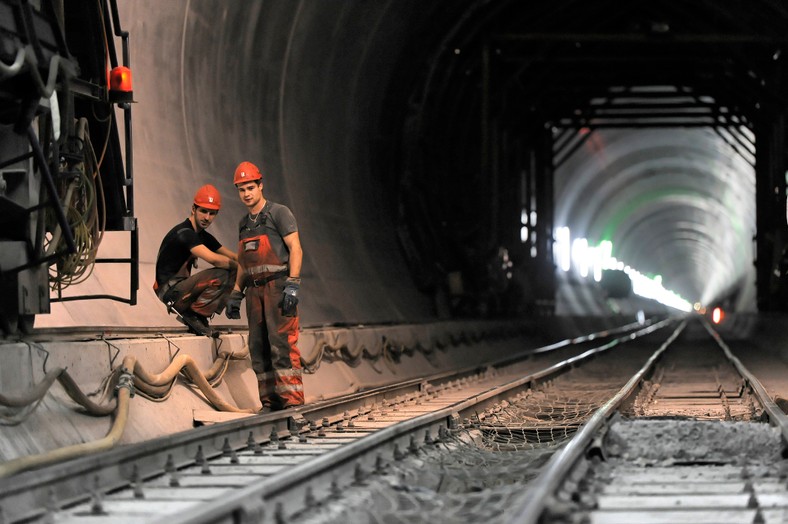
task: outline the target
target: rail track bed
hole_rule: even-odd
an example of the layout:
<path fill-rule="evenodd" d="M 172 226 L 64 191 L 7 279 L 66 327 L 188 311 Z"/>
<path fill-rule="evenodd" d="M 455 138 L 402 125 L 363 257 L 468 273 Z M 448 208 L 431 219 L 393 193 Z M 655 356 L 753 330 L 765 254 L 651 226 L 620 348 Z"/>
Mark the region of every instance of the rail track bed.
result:
<path fill-rule="evenodd" d="M 606 438 L 604 461 L 597 461 L 577 483 L 575 489 L 562 495 L 577 502 L 563 505 L 560 513 L 573 515 L 586 514 L 590 523 L 670 522 L 675 523 L 722 523 L 785 522 L 788 511 L 788 493 L 782 459 L 783 444 L 780 433 L 766 423 L 732 422 L 641 420 L 617 421 L 612 425 Z M 560 505 L 553 508 L 553 518 L 557 517 Z"/>
<path fill-rule="evenodd" d="M 513 511 L 510 522 L 585 522 L 597 524 L 633 523 L 784 523 L 788 517 L 788 491 L 786 487 L 786 418 L 768 396 L 756 378 L 749 373 L 707 322 L 693 319 L 675 333 L 604 409 L 600 409 L 570 443 L 554 456 Z"/>
<path fill-rule="evenodd" d="M 199 428 L 193 431 L 22 474 L 0 481 L 1 522 L 168 522 L 288 522 L 301 523 L 356 522 L 779 522 L 788 503 L 783 463 L 785 418 L 712 330 L 695 321 L 679 323 L 673 320 L 565 341 L 548 347 L 525 350 L 522 355 L 482 368 L 381 388 L 279 414 L 260 415 Z"/>

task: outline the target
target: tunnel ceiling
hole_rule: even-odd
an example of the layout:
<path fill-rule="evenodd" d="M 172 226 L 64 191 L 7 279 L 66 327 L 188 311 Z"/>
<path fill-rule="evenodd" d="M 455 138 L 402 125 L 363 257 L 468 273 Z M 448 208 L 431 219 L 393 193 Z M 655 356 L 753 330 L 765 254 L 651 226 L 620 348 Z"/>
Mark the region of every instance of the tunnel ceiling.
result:
<path fill-rule="evenodd" d="M 753 244 L 756 224 L 756 143 L 782 139 L 772 133 L 788 99 L 782 73 L 788 25 L 788 9 L 776 0 L 711 2 L 635 1 L 584 2 L 564 0 L 552 2 L 475 2 L 427 12 L 411 43 L 426 58 L 421 62 L 408 52 L 399 88 L 408 96 L 401 140 L 400 193 L 401 216 L 426 254 L 415 265 L 438 265 L 441 273 L 464 268 L 471 273 L 500 245 L 508 247 L 520 265 L 533 264 L 530 242 L 520 243 L 520 217 L 541 186 L 555 192 L 554 209 L 540 205 L 540 215 L 593 241 L 614 240 L 615 255 L 647 273 L 662 275 L 667 285 L 689 299 L 710 302 L 727 296 L 741 308 L 754 304 Z M 759 221 L 777 227 L 779 202 Z M 539 159 L 540 148 L 548 147 L 550 159 Z M 527 181 L 550 176 L 551 181 Z"/>

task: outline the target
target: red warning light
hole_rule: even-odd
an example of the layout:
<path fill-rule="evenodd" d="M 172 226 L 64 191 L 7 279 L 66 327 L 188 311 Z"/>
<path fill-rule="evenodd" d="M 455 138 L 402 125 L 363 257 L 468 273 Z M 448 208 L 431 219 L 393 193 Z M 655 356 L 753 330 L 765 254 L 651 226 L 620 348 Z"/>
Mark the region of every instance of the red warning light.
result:
<path fill-rule="evenodd" d="M 111 69 L 109 76 L 109 98 L 110 102 L 133 102 L 132 75 L 131 70 L 127 67 L 123 66 L 119 66 Z"/>
<path fill-rule="evenodd" d="M 713 323 L 717 324 L 721 323 L 724 317 L 724 313 L 723 310 L 719 307 L 715 307 L 712 312 L 712 319 Z"/>

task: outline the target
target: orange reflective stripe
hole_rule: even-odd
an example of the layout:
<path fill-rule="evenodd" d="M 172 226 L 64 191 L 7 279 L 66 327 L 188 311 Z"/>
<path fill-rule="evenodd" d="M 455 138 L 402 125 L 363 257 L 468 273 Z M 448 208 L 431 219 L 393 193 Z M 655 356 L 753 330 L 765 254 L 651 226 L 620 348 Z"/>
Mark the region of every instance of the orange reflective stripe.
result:
<path fill-rule="evenodd" d="M 303 392 L 303 384 L 294 384 L 290 385 L 284 384 L 277 384 L 274 389 L 274 392 L 281 394 L 291 392 Z"/>

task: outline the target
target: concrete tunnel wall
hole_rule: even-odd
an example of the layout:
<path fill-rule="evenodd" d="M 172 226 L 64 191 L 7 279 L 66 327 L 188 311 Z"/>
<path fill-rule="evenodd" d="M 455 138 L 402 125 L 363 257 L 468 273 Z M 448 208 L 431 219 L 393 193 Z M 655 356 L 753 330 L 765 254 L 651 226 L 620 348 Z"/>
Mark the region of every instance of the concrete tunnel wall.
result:
<path fill-rule="evenodd" d="M 336 323 L 371 323 L 431 319 L 431 301 L 416 290 L 400 252 L 394 227 L 393 198 L 387 191 L 382 172 L 372 153 L 374 143 L 385 135 L 379 125 L 388 87 L 408 37 L 408 20 L 419 12 L 417 3 L 408 1 L 363 3 L 310 1 L 120 0 L 121 27 L 129 32 L 135 103 L 133 107 L 134 206 L 140 233 L 140 287 L 137 306 L 101 300 L 52 303 L 52 314 L 37 316 L 36 327 L 87 326 L 178 326 L 152 292 L 154 265 L 159 243 L 168 229 L 188 216 L 194 191 L 205 183 L 213 183 L 222 192 L 223 208 L 210 230 L 223 244 L 236 249 L 238 220 L 246 212 L 231 182 L 235 166 L 245 159 L 256 163 L 263 169 L 266 198 L 288 205 L 296 216 L 305 253 L 301 306 L 302 327 Z M 128 295 L 128 270 L 125 266 L 97 265 L 89 281 L 66 291 L 66 295 L 98 293 Z M 101 258 L 128 255 L 128 234 L 107 233 L 98 254 Z M 214 323 L 243 325 L 222 317 Z"/>

